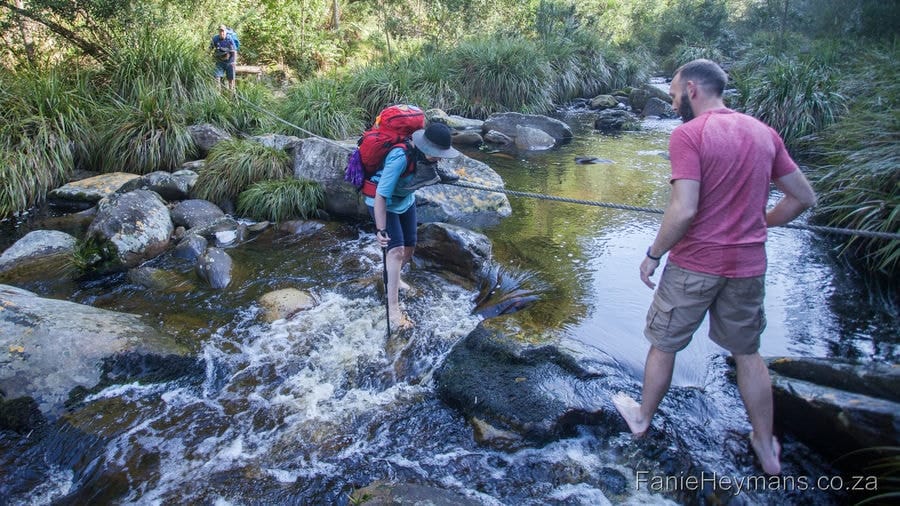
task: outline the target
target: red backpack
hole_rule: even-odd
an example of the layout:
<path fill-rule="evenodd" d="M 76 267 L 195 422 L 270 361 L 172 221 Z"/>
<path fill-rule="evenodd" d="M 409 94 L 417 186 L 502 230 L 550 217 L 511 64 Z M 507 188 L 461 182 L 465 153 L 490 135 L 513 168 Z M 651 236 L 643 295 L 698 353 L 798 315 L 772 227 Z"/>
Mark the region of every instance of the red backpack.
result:
<path fill-rule="evenodd" d="M 364 195 L 373 197 L 375 184 L 370 181 L 371 176 L 383 168 L 385 158 L 390 150 L 396 147 L 402 147 L 405 151 L 409 152 L 408 138 L 417 130 L 424 128 L 425 124 L 425 116 L 423 111 L 417 106 L 401 104 L 387 107 L 377 116 L 374 125 L 365 131 L 358 143 L 358 147 L 349 157 L 344 179 L 352 183 L 358 188 L 362 188 Z M 408 158 L 407 168 L 404 175 L 411 173 L 415 168 L 415 161 Z"/>

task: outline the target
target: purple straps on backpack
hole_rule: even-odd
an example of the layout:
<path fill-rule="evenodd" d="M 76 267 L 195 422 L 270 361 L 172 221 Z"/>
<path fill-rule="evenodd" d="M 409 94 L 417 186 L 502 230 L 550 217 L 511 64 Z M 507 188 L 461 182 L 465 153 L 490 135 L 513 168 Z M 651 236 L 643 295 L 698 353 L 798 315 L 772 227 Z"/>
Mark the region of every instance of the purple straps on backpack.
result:
<path fill-rule="evenodd" d="M 344 180 L 351 183 L 357 188 L 361 188 L 365 178 L 365 172 L 362 163 L 359 149 L 355 149 L 348 157 L 348 163 L 345 172 Z"/>

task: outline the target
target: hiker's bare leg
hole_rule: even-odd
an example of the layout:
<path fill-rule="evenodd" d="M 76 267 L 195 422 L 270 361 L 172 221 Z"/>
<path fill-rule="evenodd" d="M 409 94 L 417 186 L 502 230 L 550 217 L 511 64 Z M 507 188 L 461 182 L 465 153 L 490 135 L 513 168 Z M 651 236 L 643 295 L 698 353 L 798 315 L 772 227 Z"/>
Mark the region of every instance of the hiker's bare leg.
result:
<path fill-rule="evenodd" d="M 402 247 L 402 257 L 401 270 L 406 265 L 410 263 L 414 253 L 415 247 Z M 398 273 L 399 286 L 399 290 L 406 291 L 410 290 L 410 286 L 400 278 Z"/>
<path fill-rule="evenodd" d="M 624 394 L 618 394 L 613 397 L 613 403 L 628 425 L 632 433 L 637 436 L 642 436 L 648 429 L 652 418 L 670 385 L 674 369 L 675 353 L 663 351 L 651 346 L 646 359 L 642 392 L 642 399 L 640 404 Z"/>
<path fill-rule="evenodd" d="M 387 287 L 386 287 L 391 324 L 398 328 L 410 326 L 411 322 L 402 314 L 399 302 L 399 293 L 400 271 L 403 261 L 404 247 L 395 247 L 387 252 Z"/>
<path fill-rule="evenodd" d="M 773 400 L 771 382 L 768 370 L 759 353 L 745 355 L 733 355 L 736 363 L 738 386 L 750 420 L 753 430 L 751 434 L 751 444 L 765 472 L 771 475 L 779 474 L 781 470 L 780 461 L 780 447 L 773 433 Z"/>

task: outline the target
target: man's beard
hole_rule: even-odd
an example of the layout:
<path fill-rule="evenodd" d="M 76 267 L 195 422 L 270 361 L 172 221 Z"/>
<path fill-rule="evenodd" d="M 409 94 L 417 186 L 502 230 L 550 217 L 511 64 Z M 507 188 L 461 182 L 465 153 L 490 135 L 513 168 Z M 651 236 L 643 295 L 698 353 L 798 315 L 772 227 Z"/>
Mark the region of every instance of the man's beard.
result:
<path fill-rule="evenodd" d="M 695 117 L 693 109 L 689 101 L 689 94 L 685 91 L 682 95 L 680 103 L 677 111 L 681 117 L 683 122 L 685 123 L 691 120 Z"/>

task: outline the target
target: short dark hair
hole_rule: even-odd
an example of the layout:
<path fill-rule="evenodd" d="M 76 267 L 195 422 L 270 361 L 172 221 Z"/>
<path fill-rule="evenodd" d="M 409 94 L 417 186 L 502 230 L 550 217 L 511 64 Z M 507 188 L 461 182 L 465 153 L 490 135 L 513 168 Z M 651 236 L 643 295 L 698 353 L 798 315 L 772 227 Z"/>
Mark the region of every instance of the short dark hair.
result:
<path fill-rule="evenodd" d="M 708 91 L 714 92 L 716 96 L 722 96 L 728 79 L 727 75 L 721 67 L 713 61 L 705 59 L 697 59 L 683 65 L 676 70 L 675 75 L 680 75 L 683 81 L 691 80 Z"/>

